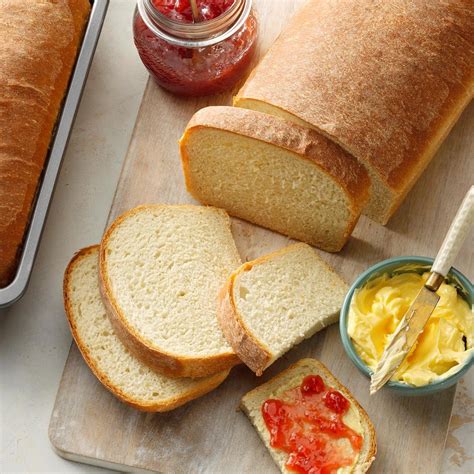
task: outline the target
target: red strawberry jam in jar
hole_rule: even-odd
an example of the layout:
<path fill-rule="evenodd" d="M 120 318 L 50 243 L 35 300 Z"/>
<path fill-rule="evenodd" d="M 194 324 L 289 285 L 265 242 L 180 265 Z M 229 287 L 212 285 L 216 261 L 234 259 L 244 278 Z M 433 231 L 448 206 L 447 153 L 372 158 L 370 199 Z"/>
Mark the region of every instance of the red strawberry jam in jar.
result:
<path fill-rule="evenodd" d="M 252 8 L 252 0 L 196 0 L 198 17 L 193 11 L 190 0 L 138 0 L 133 23 L 134 39 L 140 58 L 158 84 L 171 92 L 186 96 L 198 96 L 219 93 L 234 87 L 249 69 L 255 51 L 258 26 L 256 17 Z"/>

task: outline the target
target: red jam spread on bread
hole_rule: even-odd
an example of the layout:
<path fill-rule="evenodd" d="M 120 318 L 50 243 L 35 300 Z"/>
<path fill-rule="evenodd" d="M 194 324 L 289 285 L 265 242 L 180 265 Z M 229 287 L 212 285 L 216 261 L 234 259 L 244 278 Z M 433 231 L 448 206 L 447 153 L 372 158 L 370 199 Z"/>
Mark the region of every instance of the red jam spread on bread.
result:
<path fill-rule="evenodd" d="M 257 21 L 252 10 L 242 26 L 229 36 L 213 44 L 201 47 L 187 47 L 180 44 L 173 44 L 158 35 L 149 28 L 140 14 L 136 13 L 134 21 L 134 41 L 141 59 L 151 75 L 160 86 L 174 93 L 185 96 L 199 96 L 220 93 L 233 88 L 249 69 L 256 47 Z M 157 12 L 182 25 L 195 23 L 189 0 L 151 0 Z M 236 0 L 196 0 L 199 13 L 199 22 L 211 23 L 232 7 Z M 210 34 L 209 38 L 218 38 L 219 34 Z M 233 26 L 229 23 L 228 30 Z"/>
<path fill-rule="evenodd" d="M 327 386 L 319 375 L 310 375 L 304 378 L 300 386 L 286 391 L 277 399 L 268 399 L 262 405 L 262 415 L 270 435 L 270 445 L 289 454 L 286 466 L 291 471 L 308 474 L 327 474 L 336 473 L 338 469 L 351 466 L 355 463 L 363 443 L 363 438 L 344 423 L 343 418 L 350 408 L 350 403 L 342 393 Z"/>

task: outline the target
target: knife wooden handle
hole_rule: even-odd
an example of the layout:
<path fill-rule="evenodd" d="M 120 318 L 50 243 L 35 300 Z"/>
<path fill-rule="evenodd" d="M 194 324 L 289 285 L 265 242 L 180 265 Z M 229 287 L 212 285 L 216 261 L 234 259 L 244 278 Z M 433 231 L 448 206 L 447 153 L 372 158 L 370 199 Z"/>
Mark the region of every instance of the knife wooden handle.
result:
<path fill-rule="evenodd" d="M 469 232 L 471 227 L 474 222 L 474 186 L 471 186 L 464 199 L 452 223 L 440 249 L 437 255 L 431 270 L 445 277 L 448 273 L 453 264 L 456 257 Z"/>

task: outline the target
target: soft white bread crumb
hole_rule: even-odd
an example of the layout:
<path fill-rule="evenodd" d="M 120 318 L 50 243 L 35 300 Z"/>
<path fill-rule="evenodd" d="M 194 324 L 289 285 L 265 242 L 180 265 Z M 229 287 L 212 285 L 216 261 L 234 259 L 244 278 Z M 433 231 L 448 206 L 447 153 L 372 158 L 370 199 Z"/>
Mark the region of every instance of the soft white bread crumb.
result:
<path fill-rule="evenodd" d="M 219 291 L 229 275 L 241 263 L 230 229 L 230 219 L 224 211 L 213 208 L 194 206 L 151 205 L 134 208 L 117 219 L 102 238 L 100 254 L 100 271 L 102 292 L 112 323 L 123 343 L 139 358 L 154 368 L 168 375 L 198 377 L 205 376 L 231 367 L 239 362 L 231 347 L 224 338 L 217 321 L 217 300 Z"/>
<path fill-rule="evenodd" d="M 375 458 L 376 452 L 376 441 L 374 428 L 367 414 L 350 393 L 329 371 L 322 363 L 313 359 L 302 359 L 279 374 L 266 383 L 249 392 L 242 398 L 240 406 L 255 428 L 282 473 L 292 474 L 285 466 L 288 456 L 286 452 L 270 447 L 270 435 L 261 414 L 261 407 L 263 402 L 271 398 L 278 398 L 285 392 L 300 385 L 304 377 L 308 375 L 320 375 L 327 386 L 338 390 L 351 402 L 351 409 L 357 418 L 357 422 L 360 427 L 358 433 L 364 437 L 363 445 L 356 464 L 350 472 L 361 474 L 366 472 Z"/>
<path fill-rule="evenodd" d="M 221 296 L 219 320 L 225 335 L 242 361 L 259 375 L 271 364 L 298 343 L 338 320 L 340 308 L 348 289 L 345 283 L 317 254 L 310 246 L 301 243 L 292 245 L 273 253 L 244 264 L 231 275 Z"/>
<path fill-rule="evenodd" d="M 122 401 L 138 409 L 154 412 L 168 411 L 204 394 L 216 387 L 227 377 L 228 370 L 207 378 L 195 379 L 185 379 L 169 378 L 154 372 L 131 355 L 115 334 L 106 313 L 100 294 L 98 281 L 99 245 L 81 250 L 72 260 L 66 270 L 64 284 L 64 300 L 66 312 L 73 336 L 86 362 L 103 385 Z"/>
<path fill-rule="evenodd" d="M 180 147 L 184 174 L 188 191 L 202 203 L 219 207 L 238 217 L 331 252 L 339 251 L 348 239 L 369 196 L 370 180 L 364 168 L 351 156 L 334 143 L 312 130 L 259 112 L 229 107 L 207 107 L 197 112 L 188 125 L 180 142 Z"/>

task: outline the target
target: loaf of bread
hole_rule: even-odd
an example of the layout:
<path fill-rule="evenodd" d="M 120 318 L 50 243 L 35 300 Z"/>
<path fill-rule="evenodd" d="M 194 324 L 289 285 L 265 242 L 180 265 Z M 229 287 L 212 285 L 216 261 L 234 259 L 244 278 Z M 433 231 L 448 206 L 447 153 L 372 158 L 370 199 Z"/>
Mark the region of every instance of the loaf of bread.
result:
<path fill-rule="evenodd" d="M 346 284 L 317 254 L 310 246 L 302 243 L 289 246 L 278 251 L 246 263 L 232 273 L 220 296 L 218 318 L 225 336 L 241 360 L 258 375 L 295 345 L 338 320 L 341 307 L 348 289 Z"/>
<path fill-rule="evenodd" d="M 100 254 L 100 277 L 104 303 L 116 333 L 134 355 L 155 370 L 172 377 L 202 377 L 231 368 L 240 361 L 224 337 L 217 321 L 217 307 L 219 291 L 231 273 L 241 262 L 232 236 L 229 216 L 223 210 L 196 206 L 149 205 L 132 209 L 114 221 L 102 239 Z"/>
<path fill-rule="evenodd" d="M 326 387 L 340 392 L 350 403 L 350 413 L 346 414 L 343 420 L 345 424 L 363 438 L 361 447 L 354 465 L 336 469 L 316 471 L 321 472 L 354 473 L 362 474 L 368 471 L 375 458 L 377 449 L 375 431 L 374 427 L 366 412 L 358 403 L 346 387 L 339 382 L 322 363 L 314 359 L 302 359 L 264 384 L 249 392 L 242 398 L 240 407 L 247 416 L 270 453 L 273 459 L 283 474 L 291 474 L 296 471 L 287 469 L 288 455 L 285 451 L 275 448 L 271 444 L 269 431 L 262 415 L 262 404 L 269 399 L 279 399 L 289 390 L 299 387 L 306 376 L 315 375 L 321 377 Z M 300 472 L 314 472 L 309 469 Z M 305 453 L 303 445 L 300 450 Z M 318 446 L 316 441 L 313 446 Z"/>
<path fill-rule="evenodd" d="M 101 299 L 98 274 L 99 258 L 99 245 L 80 250 L 70 262 L 65 272 L 64 285 L 64 306 L 73 337 L 87 364 L 103 385 L 113 394 L 125 403 L 143 411 L 162 412 L 171 410 L 208 392 L 219 385 L 228 376 L 228 370 L 198 380 L 169 378 L 156 373 L 133 356 L 120 341 L 114 332 Z"/>
<path fill-rule="evenodd" d="M 365 213 L 378 222 L 386 223 L 427 165 L 473 95 L 474 79 L 474 9 L 472 0 L 422 0 L 416 1 L 392 0 L 310 0 L 295 16 L 251 75 L 235 99 L 235 105 L 283 117 L 318 130 L 329 137 L 364 163 L 369 171 L 373 185 L 372 196 Z"/>
<path fill-rule="evenodd" d="M 202 203 L 222 208 L 232 215 L 276 231 L 325 250 L 335 252 L 341 249 L 349 237 L 369 196 L 370 180 L 363 166 L 337 145 L 315 131 L 263 113 L 232 107 L 208 107 L 197 112 L 188 125 L 180 142 L 181 155 L 187 190 Z"/>
<path fill-rule="evenodd" d="M 90 9 L 90 0 L 1 0 L 0 5 L 0 206 L 0 287 L 6 286 L 14 277 L 21 247 L 29 219 L 38 184 L 45 162 L 53 130 L 68 83 Z"/>

